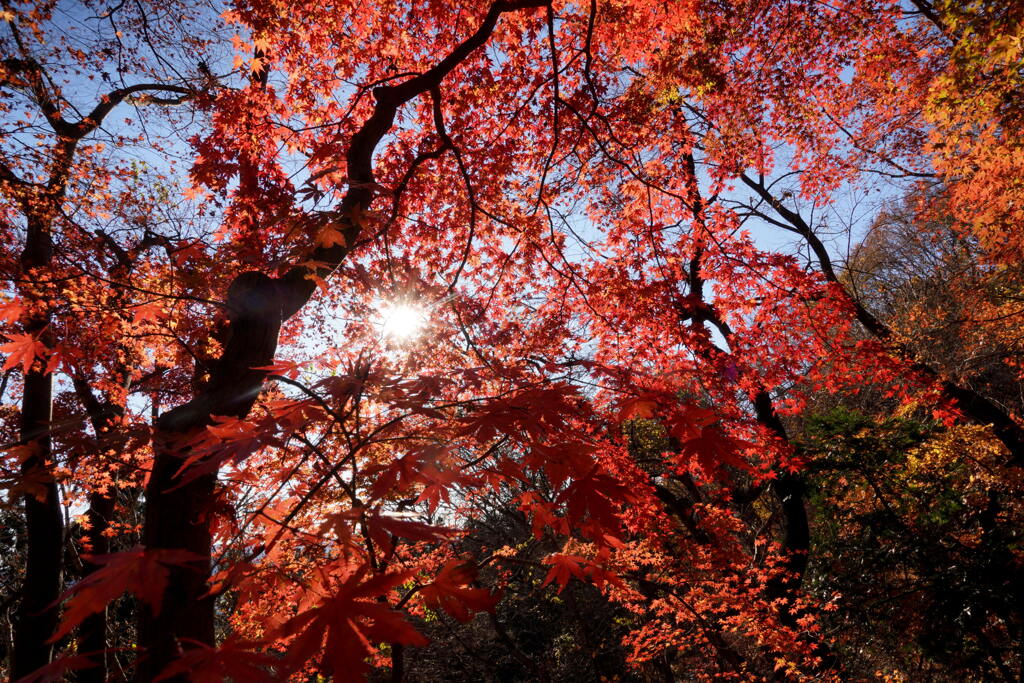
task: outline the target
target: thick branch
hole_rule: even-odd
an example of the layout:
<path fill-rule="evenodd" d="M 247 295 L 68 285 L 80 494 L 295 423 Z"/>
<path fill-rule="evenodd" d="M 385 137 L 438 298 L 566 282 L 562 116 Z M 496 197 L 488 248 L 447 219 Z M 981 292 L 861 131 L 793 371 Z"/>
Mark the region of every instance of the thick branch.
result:
<path fill-rule="evenodd" d="M 76 128 L 62 117 L 60 109 L 45 83 L 45 73 L 42 67 L 35 59 L 29 58 L 20 59 L 16 58 L 9 58 L 2 61 L 3 70 L 0 74 L 0 83 L 11 87 L 27 89 L 55 133 L 60 136 L 73 136 Z"/>
<path fill-rule="evenodd" d="M 492 5 L 477 31 L 454 49 L 450 54 L 429 70 L 397 85 L 386 85 L 375 88 L 373 92 L 376 102 L 371 116 L 352 137 L 346 159 L 349 182 L 349 188 L 337 211 L 345 243 L 315 249 L 307 260 L 321 265 L 312 273 L 306 266 L 294 266 L 282 279 L 283 315 L 288 318 L 295 314 L 309 299 L 315 290 L 315 284 L 311 276 L 326 277 L 339 266 L 357 240 L 362 230 L 360 215 L 373 201 L 374 175 L 372 165 L 373 153 L 380 141 L 390 129 L 400 107 L 417 97 L 439 87 L 444 78 L 474 51 L 483 45 L 492 33 L 501 14 L 522 9 L 532 9 L 546 6 L 550 0 L 521 0 L 517 2 L 499 0 Z"/>
<path fill-rule="evenodd" d="M 100 102 L 81 121 L 74 125 L 76 137 L 81 138 L 95 130 L 115 107 L 125 100 L 139 93 L 156 92 L 164 92 L 178 94 L 178 98 L 153 98 L 152 101 L 161 104 L 179 104 L 185 102 L 194 93 L 187 88 L 170 84 L 138 84 L 115 90 L 103 96 Z"/>

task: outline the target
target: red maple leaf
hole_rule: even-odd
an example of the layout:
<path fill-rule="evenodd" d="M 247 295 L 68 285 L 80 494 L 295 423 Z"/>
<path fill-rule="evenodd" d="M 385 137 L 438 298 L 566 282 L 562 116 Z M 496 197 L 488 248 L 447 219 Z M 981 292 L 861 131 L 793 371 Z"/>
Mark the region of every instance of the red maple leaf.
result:
<path fill-rule="evenodd" d="M 386 513 L 382 513 L 378 510 L 366 518 L 368 533 L 376 545 L 385 552 L 390 552 L 393 548 L 393 537 L 399 537 L 413 542 L 424 541 L 439 541 L 450 537 L 458 530 L 425 524 Z"/>
<path fill-rule="evenodd" d="M 417 500 L 417 503 L 427 501 L 429 509 L 432 515 L 441 501 L 450 502 L 450 490 L 454 484 L 466 481 L 466 477 L 456 470 L 441 470 L 432 465 L 427 465 L 418 475 L 425 483 L 424 488 Z"/>
<path fill-rule="evenodd" d="M 202 560 L 201 556 L 185 550 L 171 549 L 145 550 L 139 547 L 129 551 L 99 556 L 86 556 L 92 563 L 103 566 L 77 583 L 62 597 L 68 600 L 62 622 L 49 642 L 55 642 L 66 635 L 91 614 L 102 611 L 109 603 L 126 592 L 132 593 L 150 606 L 154 614 L 158 614 L 161 609 L 164 591 L 168 583 L 169 566 L 180 566 Z"/>
<path fill-rule="evenodd" d="M 702 429 L 718 422 L 718 417 L 713 410 L 691 405 L 685 405 L 675 410 L 668 421 L 669 432 L 671 436 L 677 439 L 681 442 L 685 442 L 693 438 L 699 437 Z"/>
<path fill-rule="evenodd" d="M 216 648 L 201 643 L 190 641 L 191 646 L 156 678 L 155 682 L 168 679 L 181 674 L 187 674 L 187 679 L 193 683 L 220 683 L 227 680 L 242 681 L 253 683 L 269 683 L 280 679 L 271 672 L 278 659 L 255 650 L 255 643 L 245 641 L 233 636 Z"/>
<path fill-rule="evenodd" d="M 556 499 L 556 503 L 565 503 L 570 522 L 578 524 L 587 516 L 594 523 L 593 527 L 604 529 L 605 531 L 617 529 L 620 525 L 616 513 L 617 506 L 634 498 L 633 493 L 612 476 L 598 471 L 596 466 L 588 475 L 572 482 Z"/>
<path fill-rule="evenodd" d="M 542 562 L 551 566 L 541 586 L 545 586 L 554 581 L 559 583 L 559 594 L 573 577 L 589 580 L 599 588 L 609 583 L 622 587 L 624 582 L 618 576 L 592 561 L 573 554 L 553 554 L 546 557 Z"/>
<path fill-rule="evenodd" d="M 15 299 L 13 300 L 4 302 L 0 302 L 0 321 L 9 322 L 16 322 L 20 317 L 24 309 L 24 307 Z"/>
<path fill-rule="evenodd" d="M 574 555 L 564 554 L 552 554 L 543 559 L 543 563 L 551 566 L 541 586 L 545 586 L 554 581 L 559 584 L 559 594 L 565 587 L 572 577 L 583 578 L 585 574 L 580 564 L 587 562 L 582 558 Z"/>
<path fill-rule="evenodd" d="M 364 659 L 373 652 L 377 643 L 385 642 L 421 646 L 428 644 L 427 639 L 419 633 L 398 613 L 377 600 L 412 577 L 412 571 L 380 575 L 363 581 L 368 569 L 364 566 L 349 574 L 345 580 L 336 585 L 325 576 L 315 588 L 323 597 L 316 606 L 297 615 L 281 626 L 276 635 L 280 638 L 296 637 L 288 646 L 288 653 L 283 661 L 284 668 L 291 672 L 297 671 L 319 653 L 321 669 L 332 673 L 335 681 L 361 681 L 368 667 Z"/>
<path fill-rule="evenodd" d="M 471 561 L 455 559 L 445 564 L 433 582 L 422 587 L 420 593 L 426 606 L 436 611 L 443 610 L 461 622 L 468 622 L 472 617 L 471 611 L 493 611 L 495 606 L 500 599 L 500 595 L 483 588 L 472 588 L 466 587 L 477 579 L 478 567 Z"/>
<path fill-rule="evenodd" d="M 749 469 L 749 465 L 742 456 L 742 451 L 748 448 L 755 447 L 755 444 L 730 436 L 719 425 L 710 425 L 701 428 L 696 434 L 682 444 L 681 452 L 696 461 L 705 472 L 711 475 L 716 475 L 720 473 L 723 466 L 728 465 L 741 469 Z"/>

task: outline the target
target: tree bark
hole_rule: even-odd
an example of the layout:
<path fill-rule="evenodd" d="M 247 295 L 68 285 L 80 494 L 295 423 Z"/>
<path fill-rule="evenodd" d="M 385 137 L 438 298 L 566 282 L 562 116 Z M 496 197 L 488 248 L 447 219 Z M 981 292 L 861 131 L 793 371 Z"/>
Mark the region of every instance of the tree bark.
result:
<path fill-rule="evenodd" d="M 76 679 L 79 683 L 103 683 L 108 680 L 107 648 L 108 607 L 87 617 L 78 628 L 78 650 L 95 661 L 96 665 L 78 672 Z M 110 539 L 105 533 L 109 527 L 115 508 L 114 490 L 110 490 L 105 493 L 93 493 L 90 497 L 89 507 L 86 514 L 90 530 L 90 539 L 93 555 L 103 555 L 110 552 Z M 83 575 L 87 576 L 102 567 L 88 561 L 83 561 Z"/>
<path fill-rule="evenodd" d="M 78 651 L 90 657 L 97 665 L 78 671 L 76 679 L 79 683 L 104 683 L 109 678 L 107 633 L 108 619 L 108 607 L 88 617 L 78 627 Z M 115 434 L 116 421 L 124 414 L 123 406 L 117 406 L 108 401 L 101 403 L 94 395 L 86 380 L 76 377 L 73 381 L 77 394 L 87 413 L 96 435 L 98 453 L 119 446 L 111 437 Z M 89 529 L 88 538 L 91 548 L 90 555 L 104 555 L 110 552 L 111 544 L 107 532 L 113 518 L 116 504 L 114 487 L 110 487 L 104 492 L 95 491 L 90 496 L 86 517 Z M 88 560 L 83 560 L 82 575 L 87 576 L 102 567 Z"/>
<path fill-rule="evenodd" d="M 206 583 L 211 567 L 212 550 L 209 517 L 216 487 L 216 469 L 183 480 L 179 472 L 189 452 L 181 443 L 212 422 L 212 415 L 245 417 L 255 402 L 266 373 L 252 368 L 269 365 L 273 359 L 282 318 L 277 281 L 259 273 L 249 272 L 239 275 L 229 287 L 227 304 L 231 315 L 223 355 L 213 370 L 207 389 L 188 402 L 162 415 L 156 426 L 154 467 L 146 488 L 144 543 L 147 550 L 180 549 L 194 553 L 198 559 L 189 565 L 172 567 L 161 611 L 156 615 L 149 606 L 142 605 L 139 626 L 139 641 L 143 650 L 137 666 L 137 680 L 150 681 L 161 673 L 191 643 L 214 645 L 215 636 L 214 596 L 209 595 Z M 186 681 L 188 677 L 180 676 L 169 680 Z"/>
<path fill-rule="evenodd" d="M 50 431 L 52 412 L 52 376 L 45 372 L 42 362 L 38 361 L 25 375 L 21 411 L 20 442 L 30 450 L 21 465 L 21 479 L 34 489 L 24 496 L 27 552 L 25 574 L 20 593 L 21 598 L 15 618 L 11 674 L 15 681 L 50 662 L 53 647 L 48 641 L 55 631 L 58 617 L 57 601 L 61 590 L 64 528 L 56 484 L 50 469 L 52 450 Z M 52 259 L 52 244 L 49 219 L 29 213 L 25 247 L 21 259 L 25 283 L 49 266 Z M 50 320 L 47 314 L 35 313 L 24 320 L 24 331 L 52 347 L 52 335 L 49 330 Z M 30 285 L 24 284 L 22 293 L 29 302 L 39 295 Z"/>

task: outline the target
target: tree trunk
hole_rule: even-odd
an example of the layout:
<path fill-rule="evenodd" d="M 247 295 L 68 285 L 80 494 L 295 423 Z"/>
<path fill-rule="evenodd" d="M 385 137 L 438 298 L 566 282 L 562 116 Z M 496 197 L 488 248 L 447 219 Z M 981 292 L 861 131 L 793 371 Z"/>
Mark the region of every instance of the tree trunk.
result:
<path fill-rule="evenodd" d="M 191 642 L 212 646 L 215 639 L 214 596 L 208 595 L 207 580 L 211 569 L 212 543 L 209 514 L 216 487 L 216 470 L 183 479 L 179 471 L 189 452 L 181 443 L 212 422 L 212 415 L 245 417 L 255 402 L 267 372 L 253 369 L 272 363 L 282 318 L 277 281 L 259 273 L 249 272 L 239 275 L 229 287 L 227 304 L 230 314 L 223 354 L 214 368 L 208 386 L 190 401 L 162 415 L 156 426 L 154 468 L 146 488 L 144 543 L 147 551 L 165 549 L 187 550 L 198 557 L 190 565 L 172 568 L 160 612 L 155 615 L 149 606 L 142 606 L 139 625 L 139 644 L 142 649 L 136 675 L 138 681 L 153 681 Z M 186 681 L 182 676 L 167 680 Z"/>
<path fill-rule="evenodd" d="M 79 625 L 78 650 L 89 655 L 98 665 L 78 672 L 76 679 L 79 683 L 103 683 L 108 680 L 107 651 L 107 641 L 108 607 L 88 617 Z M 89 534 L 93 555 L 102 555 L 110 552 L 110 539 L 105 533 L 110 525 L 115 506 L 114 490 L 109 490 L 105 493 L 93 493 L 90 497 L 89 509 L 86 514 L 90 530 Z M 101 567 L 86 560 L 83 564 L 83 575 L 87 576 Z"/>
<path fill-rule="evenodd" d="M 31 487 L 24 497 L 27 554 L 25 574 L 20 593 L 21 600 L 15 617 L 11 675 L 16 680 L 49 663 L 53 648 L 48 641 L 55 631 L 59 612 L 55 604 L 60 595 L 62 575 L 63 519 L 59 503 L 57 486 L 50 470 L 51 448 L 52 378 L 38 361 L 25 376 L 20 431 L 20 443 L 30 449 L 21 466 L 22 481 Z M 27 222 L 26 244 L 21 258 L 25 282 L 31 282 L 34 274 L 49 266 L 52 258 L 52 245 L 48 220 L 30 215 Z M 35 313 L 24 322 L 24 332 L 36 337 L 49 347 L 53 345 L 49 315 Z M 32 283 L 21 286 L 25 299 L 29 301 L 39 296 Z"/>
<path fill-rule="evenodd" d="M 95 666 L 79 671 L 76 678 L 79 683 L 103 683 L 108 680 L 107 628 L 109 606 L 100 611 L 87 617 L 77 629 L 78 651 L 89 656 L 96 662 Z M 79 398 L 90 418 L 97 440 L 97 453 L 115 449 L 122 445 L 114 439 L 116 423 L 124 413 L 124 408 L 109 401 L 101 402 L 94 396 L 91 388 L 85 379 L 76 376 L 73 382 Z M 95 491 L 90 496 L 86 516 L 89 530 L 88 539 L 91 549 L 89 555 L 103 555 L 109 553 L 111 547 L 110 538 L 106 533 L 110 526 L 116 506 L 115 489 L 111 486 L 104 492 Z M 82 569 L 83 578 L 100 569 L 101 565 L 85 560 Z"/>
<path fill-rule="evenodd" d="M 544 6 L 546 0 L 495 0 L 477 30 L 430 69 L 393 86 L 378 86 L 373 91 L 376 102 L 371 115 L 351 138 L 346 160 L 350 188 L 331 218 L 343 225 L 344 242 L 315 248 L 306 260 L 320 265 L 296 265 L 277 280 L 256 272 L 241 273 L 230 285 L 226 304 L 230 312 L 223 354 L 215 366 L 208 386 L 190 401 L 161 416 L 156 427 L 153 473 L 147 486 L 144 540 L 147 550 L 185 549 L 201 557 L 191 567 L 172 570 L 160 615 L 144 607 L 140 614 L 139 643 L 143 651 L 137 667 L 137 681 L 150 681 L 169 665 L 180 649 L 188 648 L 187 637 L 206 645 L 214 645 L 214 599 L 203 598 L 210 567 L 211 539 L 207 517 L 216 487 L 216 468 L 182 485 L 175 474 L 188 454 L 180 445 L 183 438 L 210 424 L 212 415 L 245 417 L 255 402 L 267 372 L 253 369 L 272 363 L 281 323 L 300 311 L 316 290 L 313 276 L 326 278 L 339 266 L 362 231 L 360 222 L 352 218 L 370 207 L 374 197 L 373 153 L 381 139 L 390 131 L 400 106 L 433 89 L 472 52 L 485 44 L 503 13 Z M 187 681 L 184 676 L 169 680 Z"/>

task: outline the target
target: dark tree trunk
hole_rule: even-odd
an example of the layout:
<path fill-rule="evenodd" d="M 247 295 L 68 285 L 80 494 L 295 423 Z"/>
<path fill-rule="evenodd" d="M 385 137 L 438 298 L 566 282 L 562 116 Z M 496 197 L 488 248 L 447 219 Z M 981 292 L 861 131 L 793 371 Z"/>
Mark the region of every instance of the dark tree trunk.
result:
<path fill-rule="evenodd" d="M 63 535 L 64 529 L 57 488 L 50 469 L 51 449 L 52 378 L 38 362 L 25 376 L 20 431 L 21 443 L 31 449 L 21 466 L 22 480 L 32 488 L 24 498 L 27 555 L 25 575 L 20 593 L 20 603 L 15 617 L 11 674 L 14 681 L 49 663 L 53 647 L 48 641 L 55 631 L 58 617 L 56 602 L 61 592 Z M 30 282 L 51 263 L 52 245 L 48 220 L 30 215 L 28 219 L 26 245 L 21 258 L 26 282 Z M 24 321 L 24 331 L 52 347 L 49 316 L 37 314 Z M 26 283 L 24 294 L 29 301 L 39 295 Z"/>
<path fill-rule="evenodd" d="M 24 497 L 27 555 L 20 602 L 15 619 L 11 679 L 16 680 L 49 663 L 53 646 L 47 642 L 54 632 L 57 624 L 58 610 L 53 604 L 60 594 L 62 570 L 63 520 L 59 504 L 57 487 L 46 464 L 51 455 L 51 441 L 48 433 L 51 414 L 51 376 L 33 371 L 25 378 L 21 431 L 22 441 L 33 448 L 32 454 L 21 464 L 22 481 L 31 482 L 34 492 Z"/>
<path fill-rule="evenodd" d="M 139 644 L 142 649 L 137 670 L 137 681 L 152 681 L 192 642 L 213 646 L 215 637 L 214 598 L 208 594 L 207 580 L 211 567 L 210 506 L 215 497 L 216 467 L 203 474 L 186 473 L 184 478 L 178 473 L 189 451 L 180 445 L 188 437 L 211 423 L 211 415 L 245 417 L 254 403 L 267 372 L 252 369 L 272 363 L 282 318 L 279 290 L 276 280 L 250 271 L 237 277 L 229 288 L 227 302 L 230 318 L 222 357 L 214 367 L 208 387 L 189 402 L 162 415 L 157 424 L 154 466 L 146 491 L 144 542 L 147 551 L 186 550 L 197 557 L 190 565 L 172 568 L 161 611 L 157 614 L 143 604 L 139 624 Z M 184 676 L 169 680 L 186 681 Z"/>
<path fill-rule="evenodd" d="M 808 564 L 811 547 L 811 536 L 806 504 L 807 491 L 806 483 L 800 473 L 782 472 L 774 481 L 772 487 L 779 501 L 783 518 L 783 546 L 786 550 L 785 575 L 771 580 L 765 588 L 769 599 L 785 598 L 788 602 L 779 610 L 780 620 L 787 626 L 800 632 L 799 621 L 802 612 L 793 606 L 798 598 Z M 753 401 L 758 421 L 786 443 L 790 443 L 785 427 L 776 413 L 772 399 L 767 392 L 762 391 L 755 396 Z M 811 643 L 814 655 L 821 659 L 815 672 L 822 673 L 839 669 L 839 663 L 835 654 L 822 638 L 805 633 L 803 637 Z"/>
<path fill-rule="evenodd" d="M 91 657 L 97 665 L 78 671 L 76 679 L 80 683 L 104 683 L 109 677 L 107 631 L 109 606 L 85 619 L 77 629 L 78 651 Z M 97 444 L 96 452 L 101 453 L 117 448 L 121 445 L 115 437 L 117 420 L 124 414 L 123 406 L 114 405 L 108 401 L 101 403 L 94 395 L 86 379 L 76 377 L 73 381 L 77 394 L 87 413 L 96 434 Z M 93 492 L 89 499 L 89 507 L 86 513 L 88 528 L 89 556 L 109 554 L 111 547 L 110 537 L 106 533 L 110 527 L 116 507 L 115 489 L 110 486 L 106 492 Z M 82 575 L 87 576 L 102 567 L 86 559 L 82 567 Z"/>
<path fill-rule="evenodd" d="M 805 505 L 806 487 L 802 477 L 796 474 L 783 472 L 773 481 L 772 488 L 779 501 L 783 519 L 783 547 L 787 550 L 786 566 L 787 578 L 773 580 L 769 586 L 769 594 L 773 597 L 784 597 L 798 590 L 802 583 L 807 564 L 810 547 L 810 529 Z M 759 422 L 783 442 L 790 444 L 788 433 L 775 411 L 772 399 L 766 391 L 760 391 L 753 399 L 756 416 Z"/>
<path fill-rule="evenodd" d="M 194 553 L 200 557 L 191 565 L 169 568 L 168 585 L 159 614 L 154 614 L 148 605 L 141 605 L 138 638 L 141 651 L 137 666 L 137 681 L 152 681 L 184 650 L 190 647 L 190 641 L 210 646 L 214 645 L 214 598 L 208 595 L 207 581 L 211 566 L 211 535 L 207 513 L 215 490 L 216 474 L 205 474 L 182 486 L 174 476 L 181 464 L 181 458 L 165 444 L 158 449 L 154 470 L 147 488 L 144 540 L 147 550 L 180 549 Z M 188 677 L 181 676 L 166 680 L 186 682 Z"/>
<path fill-rule="evenodd" d="M 78 650 L 82 653 L 88 653 L 98 665 L 78 672 L 76 679 L 79 683 L 103 683 L 108 680 L 107 649 L 108 608 L 86 618 L 78 628 Z M 91 554 L 102 555 L 110 552 L 110 539 L 105 533 L 114 514 L 115 504 L 114 490 L 109 490 L 105 493 L 93 493 L 90 497 L 89 509 L 86 514 L 89 526 L 89 539 L 92 547 Z M 83 564 L 83 575 L 87 576 L 101 567 L 86 560 Z"/>

